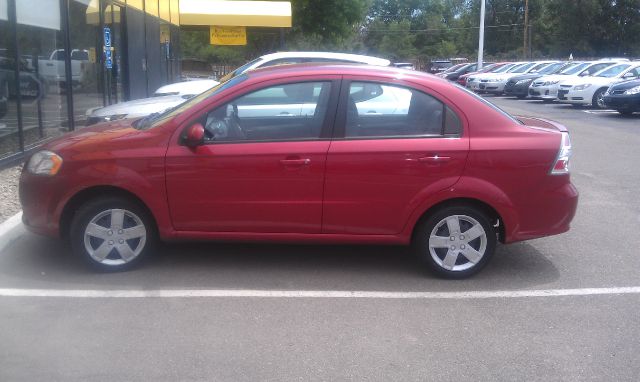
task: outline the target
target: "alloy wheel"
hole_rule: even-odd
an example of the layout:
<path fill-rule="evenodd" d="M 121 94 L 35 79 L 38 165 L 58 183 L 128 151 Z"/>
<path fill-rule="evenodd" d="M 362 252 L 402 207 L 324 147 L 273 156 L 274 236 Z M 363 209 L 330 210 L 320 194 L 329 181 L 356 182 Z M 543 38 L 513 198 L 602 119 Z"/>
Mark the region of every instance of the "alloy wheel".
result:
<path fill-rule="evenodd" d="M 444 269 L 455 272 L 468 270 L 480 262 L 485 255 L 487 248 L 487 233 L 481 224 L 472 217 L 464 215 L 452 215 L 443 219 L 437 223 L 431 232 L 428 243 L 430 255 L 435 263 Z"/>
<path fill-rule="evenodd" d="M 145 246 L 147 238 L 147 230 L 142 220 L 137 215 L 130 211 L 122 209 L 109 209 L 98 214 L 92 218 L 85 228 L 84 233 L 84 245 L 87 252 L 95 262 L 109 266 L 117 266 L 129 263 L 139 256 Z"/>

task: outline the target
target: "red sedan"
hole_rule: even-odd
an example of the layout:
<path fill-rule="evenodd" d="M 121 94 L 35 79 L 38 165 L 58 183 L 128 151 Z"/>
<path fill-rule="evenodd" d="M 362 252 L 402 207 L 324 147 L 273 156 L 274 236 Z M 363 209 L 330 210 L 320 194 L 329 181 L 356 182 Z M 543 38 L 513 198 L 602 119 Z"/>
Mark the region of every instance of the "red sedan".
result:
<path fill-rule="evenodd" d="M 208 240 L 412 245 L 418 255 L 434 270 L 444 277 L 463 278 L 480 270 L 490 260 L 498 240 L 508 243 L 566 232 L 577 208 L 578 193 L 570 181 L 568 166 L 571 148 L 568 131 L 558 123 L 534 118 L 517 119 L 470 92 L 437 77 L 414 71 L 366 66 L 319 66 L 291 65 L 253 71 L 236 77 L 166 112 L 141 119 L 105 123 L 80 130 L 49 143 L 29 159 L 21 176 L 20 193 L 25 226 L 35 233 L 69 238 L 73 250 L 98 269 L 110 271 L 130 268 L 151 253 L 156 240 L 204 239 Z"/>

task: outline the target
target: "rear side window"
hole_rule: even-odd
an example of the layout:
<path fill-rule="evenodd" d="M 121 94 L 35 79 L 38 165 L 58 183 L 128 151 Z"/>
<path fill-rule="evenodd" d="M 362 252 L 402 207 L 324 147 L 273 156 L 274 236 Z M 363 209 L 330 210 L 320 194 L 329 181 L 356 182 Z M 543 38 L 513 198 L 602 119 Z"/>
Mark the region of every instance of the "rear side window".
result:
<path fill-rule="evenodd" d="M 431 137 L 454 136 L 460 135 L 462 130 L 459 117 L 447 106 L 435 98 L 422 92 L 398 86 L 383 84 L 363 82 L 351 82 L 347 106 L 345 133 L 345 138 L 370 137 Z"/>

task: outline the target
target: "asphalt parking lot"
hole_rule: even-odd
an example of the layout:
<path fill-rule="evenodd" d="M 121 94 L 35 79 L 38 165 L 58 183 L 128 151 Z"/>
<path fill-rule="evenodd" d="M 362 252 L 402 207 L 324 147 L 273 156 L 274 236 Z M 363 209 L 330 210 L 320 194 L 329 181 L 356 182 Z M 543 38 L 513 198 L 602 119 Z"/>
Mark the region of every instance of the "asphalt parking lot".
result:
<path fill-rule="evenodd" d="M 210 244 L 169 244 L 160 246 L 153 258 L 140 269 L 118 274 L 93 274 L 72 256 L 64 243 L 26 233 L 0 253 L 0 380 L 217 380 L 240 381 L 273 380 L 602 380 L 635 381 L 640 371 L 638 356 L 640 349 L 640 234 L 639 169 L 640 113 L 626 118 L 613 112 L 578 109 L 571 106 L 488 96 L 491 100 L 513 114 L 540 116 L 556 120 L 568 126 L 573 140 L 572 178 L 580 192 L 580 204 L 571 231 L 563 235 L 500 247 L 491 263 L 475 278 L 459 281 L 440 280 L 427 272 L 403 247 Z"/>

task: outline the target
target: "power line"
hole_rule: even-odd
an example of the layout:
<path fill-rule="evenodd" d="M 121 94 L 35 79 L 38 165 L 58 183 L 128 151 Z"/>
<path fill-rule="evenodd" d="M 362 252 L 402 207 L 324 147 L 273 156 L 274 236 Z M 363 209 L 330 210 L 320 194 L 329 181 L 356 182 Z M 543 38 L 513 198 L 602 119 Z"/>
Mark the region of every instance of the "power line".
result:
<path fill-rule="evenodd" d="M 367 29 L 367 31 L 384 32 L 400 33 L 413 32 L 411 33 L 420 32 L 443 31 L 460 30 L 464 30 L 479 29 L 479 25 L 474 27 L 462 27 L 440 28 L 416 29 L 403 30 L 383 29 Z M 497 28 L 508 27 L 523 26 L 523 23 L 517 23 L 515 24 L 488 25 L 484 28 Z"/>

